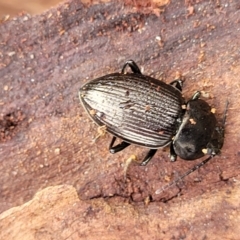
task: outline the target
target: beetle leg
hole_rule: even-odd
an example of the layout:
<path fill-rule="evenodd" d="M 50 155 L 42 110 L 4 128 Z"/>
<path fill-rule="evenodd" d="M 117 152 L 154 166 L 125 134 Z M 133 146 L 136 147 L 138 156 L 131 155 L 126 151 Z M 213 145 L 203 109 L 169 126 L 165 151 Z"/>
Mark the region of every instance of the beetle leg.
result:
<path fill-rule="evenodd" d="M 195 100 L 199 99 L 200 95 L 201 97 L 201 93 L 202 92 L 198 91 L 192 96 L 191 100 Z"/>
<path fill-rule="evenodd" d="M 123 66 L 121 73 L 124 74 L 125 72 L 126 67 L 129 66 L 131 69 L 133 73 L 142 74 L 139 68 L 136 63 L 132 60 L 128 60 L 128 62 L 127 60 Z"/>
<path fill-rule="evenodd" d="M 170 161 L 174 162 L 175 161 L 176 161 L 177 156 L 174 150 L 173 143 L 174 142 L 171 142 L 170 147 Z"/>
<path fill-rule="evenodd" d="M 112 139 L 111 144 L 110 142 L 109 149 L 110 153 L 111 153 L 113 154 L 118 152 L 124 149 L 130 145 L 130 143 L 128 143 L 124 141 L 123 141 L 119 144 L 118 144 L 115 146 L 113 146 L 116 139 L 115 135 Z"/>
<path fill-rule="evenodd" d="M 154 156 L 158 149 L 150 149 L 149 151 L 140 165 L 143 166 L 147 165 L 147 164 L 152 158 Z"/>
<path fill-rule="evenodd" d="M 179 79 L 175 80 L 171 82 L 170 81 L 170 85 L 171 85 L 176 88 L 181 92 L 182 90 L 183 85 L 183 81 Z"/>

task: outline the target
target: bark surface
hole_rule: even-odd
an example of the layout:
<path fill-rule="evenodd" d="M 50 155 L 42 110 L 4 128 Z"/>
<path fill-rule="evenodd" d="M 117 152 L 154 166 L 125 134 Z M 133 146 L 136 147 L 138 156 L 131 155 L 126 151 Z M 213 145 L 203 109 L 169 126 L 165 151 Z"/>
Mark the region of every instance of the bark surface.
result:
<path fill-rule="evenodd" d="M 172 1 L 165 5 L 151 4 L 147 6 L 134 6 L 116 2 L 101 3 L 87 6 L 76 0 L 67 2 L 38 16 L 23 15 L 0 23 L 0 191 L 0 239 L 20 239 L 21 234 L 27 239 L 97 239 L 144 239 L 224 239 L 239 239 L 239 226 L 240 116 L 240 64 L 240 4 L 238 0 L 228 1 Z M 124 171 L 125 162 L 131 154 L 136 154 L 140 160 L 146 153 L 148 149 L 132 146 L 112 156 L 108 151 L 111 135 L 100 138 L 95 144 L 93 140 L 97 133 L 97 127 L 89 118 L 80 104 L 78 97 L 78 90 L 83 83 L 97 77 L 121 70 L 123 63 L 129 59 L 135 60 L 145 74 L 170 83 L 179 73 L 185 77 L 183 93 L 187 100 L 197 90 L 203 91 L 206 100 L 216 109 L 217 118 L 221 124 L 226 101 L 230 101 L 227 119 L 225 141 L 221 155 L 217 156 L 206 165 L 186 178 L 179 184 L 160 194 L 155 194 L 156 190 L 164 186 L 191 168 L 202 160 L 190 161 L 178 160 L 172 164 L 169 160 L 168 149 L 159 150 L 151 162 L 145 168 L 133 163 L 128 166 L 126 177 Z"/>

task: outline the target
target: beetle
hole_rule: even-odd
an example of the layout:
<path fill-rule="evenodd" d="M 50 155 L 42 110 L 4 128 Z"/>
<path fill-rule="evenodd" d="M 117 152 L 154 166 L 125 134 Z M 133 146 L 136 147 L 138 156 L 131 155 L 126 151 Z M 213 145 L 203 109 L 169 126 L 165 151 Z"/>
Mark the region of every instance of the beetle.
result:
<path fill-rule="evenodd" d="M 110 153 L 115 153 L 120 151 L 132 144 L 143 146 L 150 149 L 141 163 L 141 165 L 146 165 L 152 158 L 158 149 L 170 145 L 170 157 L 171 161 L 175 161 L 178 156 L 185 160 L 195 160 L 207 154 L 211 157 L 220 153 L 223 143 L 224 127 L 217 127 L 217 121 L 212 109 L 206 101 L 200 99 L 201 92 L 197 91 L 187 103 L 181 94 L 183 82 L 179 79 L 173 81 L 169 84 L 142 74 L 136 63 L 132 60 L 129 60 L 124 64 L 121 72 L 109 74 L 90 81 L 83 85 L 79 91 L 79 97 L 82 104 L 89 115 L 96 124 L 105 128 L 107 132 L 111 133 L 113 137 L 109 147 Z M 117 137 L 121 139 L 121 143 L 114 146 Z M 127 67 L 131 67 L 132 73 L 125 72 Z"/>

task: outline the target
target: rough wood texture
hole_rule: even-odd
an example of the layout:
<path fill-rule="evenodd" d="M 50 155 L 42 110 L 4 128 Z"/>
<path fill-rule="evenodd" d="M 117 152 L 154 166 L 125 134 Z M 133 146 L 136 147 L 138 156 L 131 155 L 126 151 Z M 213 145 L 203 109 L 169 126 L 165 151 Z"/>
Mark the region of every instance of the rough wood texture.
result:
<path fill-rule="evenodd" d="M 31 199 L 38 190 L 60 184 L 70 184 L 76 188 L 80 201 L 74 196 L 77 206 L 58 208 L 46 218 L 44 211 L 39 213 L 43 218 L 37 234 L 32 237 L 38 239 L 42 232 L 55 239 L 65 239 L 69 236 L 76 240 L 81 236 L 92 240 L 92 230 L 101 239 L 119 239 L 132 236 L 137 239 L 170 238 L 202 239 L 219 238 L 238 239 L 239 194 L 240 130 L 239 106 L 240 74 L 240 6 L 239 1 L 210 1 L 204 0 L 189 6 L 183 1 L 173 1 L 159 11 L 156 8 L 152 9 L 155 15 L 143 10 L 124 7 L 122 3 L 106 3 L 86 7 L 78 1 L 68 2 L 39 16 L 24 15 L 1 23 L 0 86 L 0 212 L 21 204 Z M 144 73 L 169 82 L 180 72 L 186 79 L 183 92 L 186 98 L 191 96 L 195 90 L 201 90 L 211 97 L 207 100 L 217 109 L 217 115 L 220 122 L 227 98 L 230 102 L 226 128 L 226 138 L 222 153 L 197 172 L 188 177 L 177 187 L 172 188 L 162 194 L 156 195 L 155 191 L 189 169 L 200 160 L 189 162 L 179 159 L 174 163 L 169 163 L 168 152 L 159 150 L 153 160 L 145 168 L 132 163 L 128 168 L 127 179 L 124 179 L 124 164 L 131 154 L 137 154 L 140 158 L 148 150 L 133 146 L 115 155 L 110 155 L 107 148 L 111 137 L 106 135 L 96 143 L 91 142 L 96 134 L 96 127 L 88 118 L 78 101 L 78 89 L 86 80 L 120 70 L 126 59 L 133 59 L 143 68 Z M 0 231 L 6 240 L 17 235 L 18 220 L 10 220 L 15 227 L 13 233 L 9 221 L 9 211 L 0 216 Z M 69 213 L 62 217 L 69 235 L 57 235 L 48 230 L 65 210 Z M 39 201 L 33 200 L 31 209 L 21 206 L 17 213 L 29 220 L 28 214 L 35 218 L 34 209 L 41 208 Z M 61 188 L 56 190 L 47 188 L 49 199 L 61 196 Z M 66 190 L 65 194 L 70 198 L 73 193 Z M 56 228 L 61 233 L 63 227 L 59 224 Z"/>
<path fill-rule="evenodd" d="M 72 186 L 66 185 L 49 187 L 37 193 L 35 197 L 30 201 L 18 207 L 11 208 L 0 215 L 0 239 L 19 239 L 23 240 L 36 239 L 55 239 L 59 240 L 66 239 L 87 239 L 91 240 L 100 239 L 239 239 L 240 230 L 239 225 L 240 218 L 239 211 L 239 206 L 240 202 L 239 197 L 240 192 L 239 184 L 230 193 L 226 193 L 219 191 L 205 193 L 192 199 L 179 202 L 164 204 L 149 204 L 147 207 L 141 204 L 130 204 L 119 199 L 94 199 L 90 201 L 82 201 L 78 198 L 76 190 Z M 205 209 L 199 209 L 199 205 Z"/>

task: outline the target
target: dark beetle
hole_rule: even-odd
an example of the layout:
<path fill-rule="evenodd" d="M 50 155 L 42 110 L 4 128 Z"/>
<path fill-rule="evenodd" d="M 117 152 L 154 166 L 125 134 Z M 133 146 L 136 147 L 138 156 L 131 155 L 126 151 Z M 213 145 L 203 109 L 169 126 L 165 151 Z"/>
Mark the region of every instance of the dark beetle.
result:
<path fill-rule="evenodd" d="M 114 135 L 109 147 L 110 152 L 115 153 L 122 150 L 131 144 L 134 144 L 151 148 L 140 165 L 146 165 L 151 159 L 159 148 L 170 144 L 170 152 L 171 160 L 175 162 L 177 155 L 186 160 L 193 160 L 201 157 L 205 154 L 212 156 L 219 153 L 223 143 L 223 128 L 216 128 L 217 121 L 209 105 L 200 98 L 200 92 L 195 93 L 191 99 L 186 103 L 181 93 L 182 87 L 182 80 L 176 80 L 168 84 L 148 76 L 142 75 L 140 70 L 134 61 L 130 60 L 124 64 L 121 73 L 114 73 L 90 81 L 81 87 L 79 94 L 82 104 L 89 115 L 99 126 L 105 126 L 107 131 Z M 113 145 L 117 137 L 123 140 L 121 143 L 115 146 Z M 130 67 L 133 73 L 125 73 L 126 66 Z"/>

